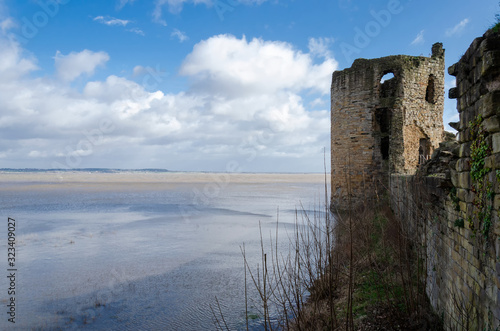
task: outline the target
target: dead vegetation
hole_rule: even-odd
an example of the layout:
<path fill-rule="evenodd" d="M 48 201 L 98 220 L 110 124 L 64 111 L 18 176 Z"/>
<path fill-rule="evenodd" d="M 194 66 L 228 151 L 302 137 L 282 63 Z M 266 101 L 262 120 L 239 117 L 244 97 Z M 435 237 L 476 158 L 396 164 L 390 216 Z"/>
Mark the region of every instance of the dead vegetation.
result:
<path fill-rule="evenodd" d="M 259 318 L 261 323 L 259 329 L 272 330 L 442 330 L 441 321 L 432 311 L 425 293 L 424 280 L 426 275 L 424 258 L 414 248 L 415 233 L 410 234 L 396 217 L 384 199 L 372 202 L 346 212 L 331 213 L 325 188 L 325 203 L 311 215 L 303 209 L 296 212 L 295 228 L 293 234 L 288 234 L 289 250 L 284 252 L 278 250 L 277 240 L 266 242 L 261 235 L 261 261 L 257 267 L 248 264 L 244 246 L 242 250 L 245 267 L 245 287 L 252 286 L 258 291 L 259 303 L 251 303 L 260 307 Z M 221 330 L 228 330 L 217 302 L 217 309 L 213 310 L 217 328 Z M 275 238 L 279 235 L 277 222 Z M 251 329 L 248 325 L 248 310 L 247 313 L 247 330 Z"/>

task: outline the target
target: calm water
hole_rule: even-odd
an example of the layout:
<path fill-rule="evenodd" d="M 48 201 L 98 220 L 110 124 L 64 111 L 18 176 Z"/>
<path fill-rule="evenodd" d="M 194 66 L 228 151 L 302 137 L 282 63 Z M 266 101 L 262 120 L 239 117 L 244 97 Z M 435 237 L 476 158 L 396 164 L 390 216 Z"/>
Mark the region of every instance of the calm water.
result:
<path fill-rule="evenodd" d="M 92 173 L 0 173 L 0 214 L 3 221 L 0 231 L 0 257 L 0 298 L 5 312 L 7 299 L 7 217 L 16 218 L 17 251 L 16 256 L 16 325 L 8 324 L 6 312 L 0 314 L 0 329 L 55 329 L 129 330 L 146 329 L 187 330 L 214 330 L 213 317 L 209 306 L 218 298 L 226 320 L 232 329 L 243 329 L 245 321 L 243 259 L 239 248 L 244 242 L 250 263 L 256 266 L 260 258 L 259 221 L 266 239 L 275 231 L 278 207 L 280 224 L 280 247 L 287 249 L 286 231 L 292 232 L 296 208 L 317 209 L 324 196 L 324 175 L 201 174 L 179 173 L 118 173 L 114 174 Z M 258 316 L 258 309 L 251 305 L 250 312 Z M 258 330 L 258 319 L 251 325 Z"/>

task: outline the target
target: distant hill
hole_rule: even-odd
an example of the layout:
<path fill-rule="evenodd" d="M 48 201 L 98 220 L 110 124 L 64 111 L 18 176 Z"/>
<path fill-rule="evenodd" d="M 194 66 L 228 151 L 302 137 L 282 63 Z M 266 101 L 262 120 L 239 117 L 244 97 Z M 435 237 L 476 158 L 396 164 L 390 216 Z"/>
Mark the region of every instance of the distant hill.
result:
<path fill-rule="evenodd" d="M 158 173 L 171 172 L 166 169 L 120 169 L 98 168 L 86 168 L 64 169 L 48 169 L 26 168 L 22 169 L 6 168 L 0 168 L 0 172 L 18 172 L 22 173 L 27 172 L 42 172 L 40 173 L 49 172 L 84 172 L 105 173 L 109 173 L 132 172 L 151 172 Z"/>

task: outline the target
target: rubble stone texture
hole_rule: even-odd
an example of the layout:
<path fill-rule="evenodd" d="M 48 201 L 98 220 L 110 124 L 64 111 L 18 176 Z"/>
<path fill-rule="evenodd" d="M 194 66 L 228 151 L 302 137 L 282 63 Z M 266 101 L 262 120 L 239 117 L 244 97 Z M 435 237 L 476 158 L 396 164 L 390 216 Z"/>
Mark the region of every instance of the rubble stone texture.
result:
<path fill-rule="evenodd" d="M 331 92 L 331 167 L 332 209 L 344 209 L 357 204 L 370 197 L 368 193 L 389 186 L 389 173 L 414 174 L 420 162 L 429 157 L 442 140 L 443 132 L 444 72 L 444 51 L 441 43 L 433 44 L 431 57 L 399 55 L 370 60 L 362 59 L 355 60 L 351 68 L 333 73 Z M 381 82 L 383 76 L 392 72 L 394 78 Z"/>
<path fill-rule="evenodd" d="M 458 143 L 455 149 L 452 144 L 443 145 L 444 159 L 438 155 L 422 168 L 427 172 L 422 176 L 406 176 L 392 173 L 390 183 L 391 204 L 420 248 L 419 254 L 425 262 L 426 291 L 432 305 L 438 314 L 443 317 L 445 330 L 500 330 L 500 223 L 499 219 L 500 193 L 500 33 L 489 30 L 482 37 L 476 38 L 459 61 L 448 69 L 449 74 L 456 77 L 457 87 L 449 90 L 450 98 L 456 99 L 460 120 L 449 124 L 458 130 Z M 482 132 L 485 149 L 484 164 L 472 170 L 472 154 L 475 148 L 473 142 L 477 137 L 478 126 Z M 485 171 L 480 180 L 471 177 L 471 171 Z M 449 178 L 428 173 L 434 169 L 441 173 L 449 173 Z M 445 150 L 447 146 L 453 150 L 452 155 Z M 471 122 L 476 122 L 476 127 L 472 128 Z M 448 162 L 446 170 L 444 164 Z"/>

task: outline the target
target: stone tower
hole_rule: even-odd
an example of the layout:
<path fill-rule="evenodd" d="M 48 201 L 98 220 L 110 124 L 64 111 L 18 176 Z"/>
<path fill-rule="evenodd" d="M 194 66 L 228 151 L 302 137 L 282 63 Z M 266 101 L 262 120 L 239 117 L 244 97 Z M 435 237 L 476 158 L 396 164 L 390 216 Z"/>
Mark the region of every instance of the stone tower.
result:
<path fill-rule="evenodd" d="M 351 68 L 334 72 L 332 77 L 331 98 L 331 170 L 332 210 L 355 206 L 364 200 L 372 198 L 376 191 L 388 186 L 391 173 L 414 174 L 419 164 L 429 157 L 442 140 L 443 130 L 444 74 L 445 67 L 444 50 L 441 43 L 437 43 L 432 46 L 432 57 L 398 55 L 369 60 L 363 59 L 356 59 Z M 391 72 L 395 76 L 388 80 L 382 81 L 382 77 Z"/>

